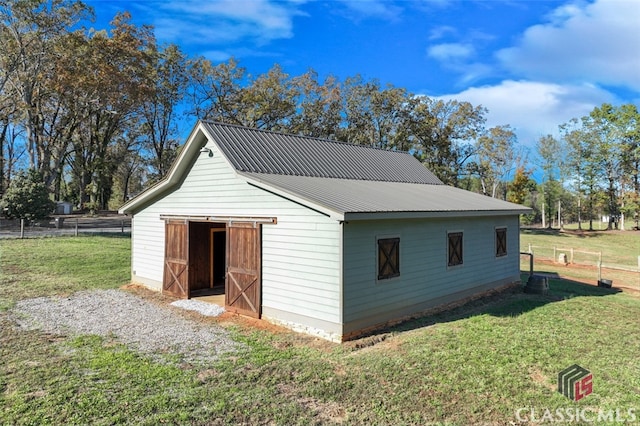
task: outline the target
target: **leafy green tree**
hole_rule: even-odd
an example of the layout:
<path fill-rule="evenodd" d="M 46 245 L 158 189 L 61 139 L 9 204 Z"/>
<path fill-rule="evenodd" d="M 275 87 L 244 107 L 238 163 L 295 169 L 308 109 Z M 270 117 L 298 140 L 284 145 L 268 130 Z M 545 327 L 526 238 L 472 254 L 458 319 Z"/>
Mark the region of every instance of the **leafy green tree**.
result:
<path fill-rule="evenodd" d="M 543 227 L 551 227 L 551 222 L 550 218 L 553 213 L 553 209 L 557 201 L 558 191 L 555 190 L 560 176 L 562 147 L 559 141 L 551 135 L 546 135 L 539 139 L 536 146 L 540 160 L 540 165 L 543 171 L 543 180 L 542 185 L 543 201 L 545 204 L 544 214 L 542 218 Z"/>
<path fill-rule="evenodd" d="M 478 173 L 482 186 L 483 193 L 496 199 L 498 188 L 502 185 L 507 176 L 517 167 L 517 156 L 515 151 L 515 147 L 517 140 L 515 133 L 510 126 L 498 126 L 491 129 L 479 138 L 476 145 L 477 155 L 477 166 Z"/>
<path fill-rule="evenodd" d="M 4 195 L 0 204 L 4 215 L 8 218 L 24 219 L 29 222 L 43 219 L 49 216 L 53 211 L 55 204 L 49 197 L 49 192 L 42 179 L 42 175 L 32 168 L 27 171 L 19 172 L 12 181 L 9 187 Z"/>
<path fill-rule="evenodd" d="M 633 104 L 626 104 L 619 108 L 616 123 L 620 133 L 621 141 L 621 177 L 620 181 L 621 189 L 620 209 L 622 214 L 621 229 L 624 229 L 624 217 L 635 218 L 635 226 L 638 227 L 638 215 L 640 212 L 640 113 L 637 106 Z"/>
<path fill-rule="evenodd" d="M 610 104 L 605 103 L 600 106 L 595 108 L 588 116 L 583 118 L 583 125 L 595 143 L 595 151 L 598 162 L 601 168 L 601 178 L 605 183 L 608 205 L 607 209 L 610 218 L 607 228 L 608 230 L 612 229 L 613 218 L 619 216 L 619 212 L 617 188 L 620 175 L 622 159 L 621 150 L 622 146 L 621 141 L 621 134 L 617 125 L 618 110 Z"/>
<path fill-rule="evenodd" d="M 324 82 L 319 83 L 317 72 L 310 70 L 304 74 L 293 78 L 292 84 L 296 86 L 299 98 L 297 102 L 298 108 L 298 113 L 292 117 L 289 130 L 291 133 L 320 138 L 337 139 L 342 119 L 341 115 L 342 97 L 340 84 L 336 77 L 332 76 L 325 78 Z"/>
<path fill-rule="evenodd" d="M 475 154 L 475 147 L 472 142 L 484 131 L 485 115 L 487 111 L 484 107 L 480 106 L 475 107 L 467 102 L 436 100 L 421 96 L 417 97 L 413 96 L 410 108 L 409 134 L 414 143 L 414 155 L 421 161 L 445 183 L 456 186 L 465 169 L 465 163 Z"/>

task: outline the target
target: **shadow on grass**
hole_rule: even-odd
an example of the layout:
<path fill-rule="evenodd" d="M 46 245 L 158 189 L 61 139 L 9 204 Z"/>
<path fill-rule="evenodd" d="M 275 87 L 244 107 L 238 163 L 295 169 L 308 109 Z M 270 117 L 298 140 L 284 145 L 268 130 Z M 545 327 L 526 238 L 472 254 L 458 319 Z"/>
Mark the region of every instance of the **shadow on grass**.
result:
<path fill-rule="evenodd" d="M 487 314 L 499 317 L 511 317 L 521 315 L 547 304 L 575 297 L 598 297 L 609 296 L 621 292 L 621 289 L 598 287 L 580 282 L 561 278 L 554 272 L 538 272 L 549 277 L 549 293 L 545 295 L 524 293 L 524 286 L 520 286 L 498 293 L 474 299 L 462 305 L 405 321 L 397 325 L 386 328 L 374 334 L 382 334 L 390 332 L 396 332 L 407 331 L 439 323 L 450 322 L 468 318 L 479 315 Z M 522 273 L 522 282 L 525 283 L 528 277 L 528 273 Z"/>
<path fill-rule="evenodd" d="M 591 230 L 585 229 L 579 230 L 569 229 L 565 229 L 561 231 L 559 229 L 545 228 L 521 228 L 521 234 L 528 235 L 542 235 L 562 237 L 576 236 L 579 238 L 587 238 L 600 237 L 605 235 L 610 231 L 604 230 Z"/>
<path fill-rule="evenodd" d="M 78 237 L 89 236 L 94 237 L 98 236 L 99 237 L 111 238 L 116 239 L 131 239 L 131 232 L 83 232 L 79 233 Z"/>

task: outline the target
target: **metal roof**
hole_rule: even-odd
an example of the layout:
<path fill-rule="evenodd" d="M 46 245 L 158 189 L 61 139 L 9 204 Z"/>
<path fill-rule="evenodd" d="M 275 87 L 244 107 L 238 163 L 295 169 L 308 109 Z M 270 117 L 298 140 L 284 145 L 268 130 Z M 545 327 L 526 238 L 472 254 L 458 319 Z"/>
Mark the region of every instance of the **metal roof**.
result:
<path fill-rule="evenodd" d="M 358 145 L 295 135 L 291 135 L 231 125 L 205 121 L 201 123 L 236 170 L 243 172 L 296 176 L 413 183 L 432 184 L 443 184 L 436 176 L 411 155 L 404 152 L 384 150 Z"/>
<path fill-rule="evenodd" d="M 409 154 L 313 138 L 256 130 L 237 126 L 208 122 L 199 122 L 194 128 L 168 174 L 165 178 L 121 207 L 120 213 L 134 214 L 179 187 L 198 157 L 201 148 L 210 140 L 217 145 L 226 159 L 248 183 L 300 203 L 338 220 L 442 217 L 451 215 L 462 216 L 511 215 L 531 212 L 529 208 L 445 185 L 416 159 Z"/>
<path fill-rule="evenodd" d="M 448 214 L 463 215 L 491 215 L 528 213 L 530 209 L 519 205 L 446 185 L 434 185 L 325 178 L 249 173 L 241 173 L 249 182 L 259 187 L 302 202 L 311 203 L 323 213 L 343 219 L 364 219 L 385 213 L 390 217 L 429 217 L 444 216 Z"/>

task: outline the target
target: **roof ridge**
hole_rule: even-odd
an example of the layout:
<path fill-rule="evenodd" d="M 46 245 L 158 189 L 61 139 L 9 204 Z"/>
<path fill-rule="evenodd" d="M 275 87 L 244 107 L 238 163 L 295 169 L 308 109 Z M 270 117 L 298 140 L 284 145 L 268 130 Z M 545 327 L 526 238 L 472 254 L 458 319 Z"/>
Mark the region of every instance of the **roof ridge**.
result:
<path fill-rule="evenodd" d="M 213 120 L 200 120 L 204 123 L 212 125 L 231 127 L 248 131 L 263 133 L 268 133 L 276 135 L 291 137 L 292 136 L 312 140 L 329 143 L 373 150 L 387 152 L 393 152 L 413 156 L 408 151 L 395 149 L 387 149 L 373 146 L 357 144 L 355 143 L 331 139 L 284 132 L 285 131 L 279 131 L 262 129 L 236 124 L 225 123 Z"/>

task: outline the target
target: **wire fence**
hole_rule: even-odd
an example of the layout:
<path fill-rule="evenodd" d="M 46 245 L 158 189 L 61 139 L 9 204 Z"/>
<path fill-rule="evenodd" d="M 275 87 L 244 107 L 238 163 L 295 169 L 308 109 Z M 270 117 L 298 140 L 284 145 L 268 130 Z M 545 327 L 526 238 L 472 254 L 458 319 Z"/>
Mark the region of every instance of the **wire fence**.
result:
<path fill-rule="evenodd" d="M 0 219 L 0 238 L 26 238 L 43 237 L 66 236 L 77 236 L 81 234 L 117 233 L 122 234 L 130 234 L 131 230 L 131 217 L 119 216 L 99 217 L 59 216 L 41 221 L 28 223 L 24 220 L 16 219 L 17 220 Z"/>

